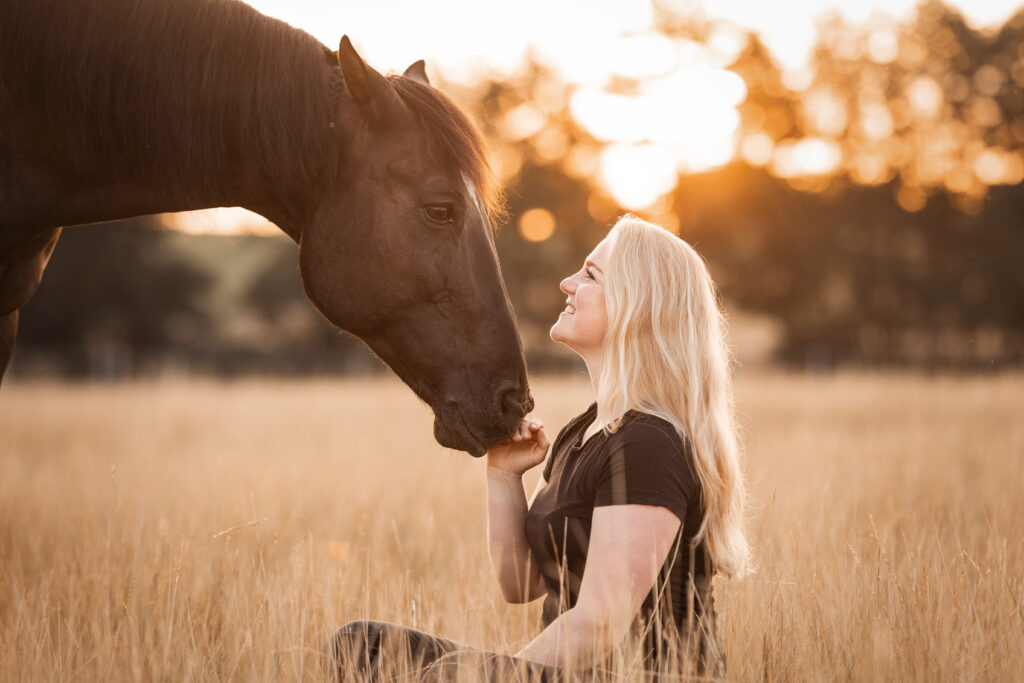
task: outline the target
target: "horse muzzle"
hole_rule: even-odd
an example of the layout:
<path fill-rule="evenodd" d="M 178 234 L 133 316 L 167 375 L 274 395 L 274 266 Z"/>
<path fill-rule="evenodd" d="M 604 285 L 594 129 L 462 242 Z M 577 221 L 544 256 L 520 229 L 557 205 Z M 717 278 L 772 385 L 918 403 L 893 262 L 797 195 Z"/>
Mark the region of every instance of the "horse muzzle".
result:
<path fill-rule="evenodd" d="M 521 419 L 533 408 L 534 402 L 528 390 L 524 391 L 516 388 L 499 391 L 496 410 L 486 412 L 467 408 L 456 399 L 448 399 L 440 406 L 434 408 L 435 417 L 434 428 L 435 439 L 443 446 L 464 451 L 475 457 L 482 457 L 490 447 L 510 438 L 515 431 Z"/>

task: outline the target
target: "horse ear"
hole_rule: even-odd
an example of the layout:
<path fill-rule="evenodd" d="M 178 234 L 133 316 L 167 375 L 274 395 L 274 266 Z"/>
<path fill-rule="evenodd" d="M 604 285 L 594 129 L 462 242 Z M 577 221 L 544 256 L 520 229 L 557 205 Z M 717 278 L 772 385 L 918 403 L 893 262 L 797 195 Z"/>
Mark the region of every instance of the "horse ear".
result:
<path fill-rule="evenodd" d="M 364 62 L 355 50 L 347 35 L 343 35 L 338 52 L 338 58 L 347 90 L 355 102 L 365 109 L 380 107 L 377 113 L 382 113 L 390 107 L 401 106 L 401 102 L 385 77 Z"/>
<path fill-rule="evenodd" d="M 403 74 L 404 77 L 417 81 L 424 85 L 430 85 L 425 69 L 425 64 L 424 60 L 418 60 L 407 68 Z"/>

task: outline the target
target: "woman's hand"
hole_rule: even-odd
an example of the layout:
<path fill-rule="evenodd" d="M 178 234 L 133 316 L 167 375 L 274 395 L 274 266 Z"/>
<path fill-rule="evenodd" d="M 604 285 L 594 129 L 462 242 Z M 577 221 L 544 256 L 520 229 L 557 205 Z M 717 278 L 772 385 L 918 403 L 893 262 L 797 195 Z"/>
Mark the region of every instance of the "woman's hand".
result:
<path fill-rule="evenodd" d="M 511 438 L 492 447 L 487 453 L 487 463 L 489 467 L 519 476 L 530 469 L 542 462 L 550 444 L 542 423 L 538 420 L 524 418 Z"/>

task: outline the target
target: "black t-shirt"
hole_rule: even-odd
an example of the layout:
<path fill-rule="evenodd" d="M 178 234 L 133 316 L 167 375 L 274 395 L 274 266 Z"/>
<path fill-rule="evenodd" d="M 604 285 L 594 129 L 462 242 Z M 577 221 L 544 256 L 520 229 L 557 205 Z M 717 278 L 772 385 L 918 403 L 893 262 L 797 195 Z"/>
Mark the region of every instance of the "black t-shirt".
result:
<path fill-rule="evenodd" d="M 584 433 L 596 418 L 596 402 L 559 432 L 543 472 L 547 484 L 535 498 L 526 518 L 526 536 L 548 591 L 543 608 L 544 627 L 576 603 L 585 567 L 594 507 L 611 505 L 638 504 L 666 507 L 681 520 L 680 530 L 652 591 L 644 601 L 636 626 L 648 629 L 643 644 L 648 665 L 656 664 L 663 647 L 674 648 L 672 641 L 688 633 L 688 625 L 708 615 L 698 632 L 713 637 L 710 580 L 713 571 L 703 543 L 692 543 L 704 516 L 703 500 L 689 441 L 682 438 L 669 422 L 650 414 L 634 411 L 626 413 L 618 430 L 610 435 L 601 430 L 582 443 Z M 706 645 L 700 637 L 702 654 Z"/>

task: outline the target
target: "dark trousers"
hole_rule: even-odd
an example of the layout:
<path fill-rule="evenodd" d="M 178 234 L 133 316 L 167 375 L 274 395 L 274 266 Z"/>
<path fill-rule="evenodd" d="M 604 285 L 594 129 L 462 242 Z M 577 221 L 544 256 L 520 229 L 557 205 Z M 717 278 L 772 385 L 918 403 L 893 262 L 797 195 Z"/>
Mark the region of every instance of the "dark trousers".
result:
<path fill-rule="evenodd" d="M 373 621 L 354 621 L 343 626 L 325 646 L 325 658 L 331 677 L 339 683 L 427 682 L 434 683 L 462 681 L 471 682 L 547 683 L 591 680 L 593 676 L 577 673 L 569 676 L 559 670 L 510 656 L 482 651 L 398 625 Z"/>

